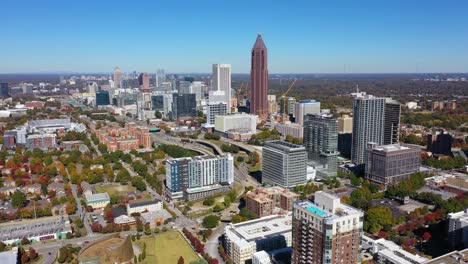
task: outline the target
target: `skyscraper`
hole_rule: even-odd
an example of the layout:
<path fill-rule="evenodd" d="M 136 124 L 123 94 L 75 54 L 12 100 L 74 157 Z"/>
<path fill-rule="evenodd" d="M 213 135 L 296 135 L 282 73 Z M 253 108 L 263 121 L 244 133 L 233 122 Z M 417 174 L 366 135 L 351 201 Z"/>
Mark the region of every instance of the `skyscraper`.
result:
<path fill-rule="evenodd" d="M 352 264 L 361 263 L 361 244 L 364 213 L 359 210 L 340 202 L 340 198 L 321 191 L 315 193 L 313 203 L 307 200 L 303 201 L 294 202 L 293 208 L 292 233 L 292 246 L 293 250 L 292 263 L 297 264 L 323 264 L 328 263 L 333 264 L 337 263 L 348 264 Z"/>
<path fill-rule="evenodd" d="M 268 113 L 267 93 L 268 87 L 268 60 L 267 49 L 263 41 L 261 34 L 258 34 L 256 41 L 252 49 L 251 58 L 251 70 L 250 113 L 258 115 L 261 120 L 266 120 Z"/>
<path fill-rule="evenodd" d="M 0 83 L 0 97 L 8 97 L 9 95 L 9 90 L 8 83 Z"/>
<path fill-rule="evenodd" d="M 392 98 L 387 98 L 386 101 L 385 106 L 384 139 L 384 145 L 394 144 L 398 144 L 399 140 L 399 134 L 400 120 L 401 108 L 400 104 L 396 101 L 391 99 Z"/>
<path fill-rule="evenodd" d="M 119 67 L 116 67 L 114 71 L 114 75 L 113 79 L 115 88 L 118 89 L 122 88 L 122 75 L 121 71 Z"/>
<path fill-rule="evenodd" d="M 211 91 L 223 91 L 224 93 L 224 98 L 225 99 L 221 100 L 227 104 L 227 110 L 229 114 L 231 111 L 231 65 L 229 64 L 213 64 L 212 71 L 212 84 Z"/>
<path fill-rule="evenodd" d="M 385 98 L 374 97 L 363 92 L 354 94 L 353 111 L 353 124 L 352 147 L 351 157 L 354 164 L 360 165 L 364 163 L 366 159 L 367 146 L 368 142 L 373 142 L 380 145 L 383 144 L 384 138 L 384 126 Z"/>
<path fill-rule="evenodd" d="M 337 158 L 338 154 L 337 150 L 338 146 L 337 120 L 327 115 L 318 115 L 308 114 L 304 116 L 304 145 L 308 153 L 308 157 L 311 161 L 316 169 L 318 177 L 333 177 L 337 175 Z"/>
<path fill-rule="evenodd" d="M 139 77 L 138 78 L 139 83 L 140 87 L 140 89 L 144 92 L 150 92 L 149 90 L 150 84 L 149 77 L 148 73 L 140 73 Z"/>
<path fill-rule="evenodd" d="M 155 77 L 156 83 L 155 82 L 156 86 L 157 87 L 162 87 L 162 85 L 165 81 L 166 83 L 166 77 L 164 69 L 158 69 L 156 72 L 156 79 Z"/>

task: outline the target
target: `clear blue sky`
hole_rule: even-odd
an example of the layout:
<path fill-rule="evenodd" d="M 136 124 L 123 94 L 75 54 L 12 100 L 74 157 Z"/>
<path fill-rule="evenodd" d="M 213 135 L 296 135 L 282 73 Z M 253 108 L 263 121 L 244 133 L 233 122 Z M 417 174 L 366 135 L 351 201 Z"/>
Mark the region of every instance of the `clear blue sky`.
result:
<path fill-rule="evenodd" d="M 39 0 L 3 0 L 0 6 L 0 73 L 69 71 L 78 72 L 111 72 L 116 65 L 126 72 L 135 70 L 153 72 L 158 68 L 164 68 L 169 72 L 210 72 L 212 63 L 231 63 L 234 72 L 245 73 L 250 69 L 250 51 L 258 32 L 261 32 L 269 50 L 269 73 L 341 73 L 346 69 L 347 73 L 416 72 L 468 72 L 468 0 L 435 1 L 431 0 L 354 1 L 284 0 L 188 0 L 120 1 L 94 0 L 59 1 Z"/>

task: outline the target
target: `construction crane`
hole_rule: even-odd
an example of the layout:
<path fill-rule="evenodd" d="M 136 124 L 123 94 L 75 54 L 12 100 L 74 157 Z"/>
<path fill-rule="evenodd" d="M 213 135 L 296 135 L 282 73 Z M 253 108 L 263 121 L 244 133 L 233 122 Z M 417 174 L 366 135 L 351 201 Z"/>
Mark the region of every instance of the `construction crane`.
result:
<path fill-rule="evenodd" d="M 237 104 L 240 105 L 240 93 L 244 91 L 242 90 L 248 88 L 248 85 L 244 83 L 241 83 L 241 86 L 236 90 Z"/>
<path fill-rule="evenodd" d="M 289 86 L 285 93 L 284 92 L 282 96 L 283 104 L 282 103 L 283 116 L 287 115 L 286 114 L 286 105 L 287 97 L 286 99 L 287 94 L 288 94 L 295 84 L 297 80 L 298 79 L 294 79 L 293 83 L 290 85 Z"/>

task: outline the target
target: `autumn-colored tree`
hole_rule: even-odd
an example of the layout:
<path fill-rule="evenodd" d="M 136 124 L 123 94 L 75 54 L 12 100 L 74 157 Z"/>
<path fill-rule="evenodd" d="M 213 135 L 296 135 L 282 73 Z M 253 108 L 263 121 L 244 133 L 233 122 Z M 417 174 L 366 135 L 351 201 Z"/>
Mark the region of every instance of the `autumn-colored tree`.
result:
<path fill-rule="evenodd" d="M 28 253 L 29 255 L 30 260 L 35 260 L 38 256 L 37 252 L 32 248 L 31 248 Z"/>
<path fill-rule="evenodd" d="M 424 232 L 422 237 L 424 241 L 429 241 L 427 240 L 431 239 L 432 235 L 428 232 Z"/>
<path fill-rule="evenodd" d="M 184 258 L 181 256 L 180 256 L 177 263 L 180 264 L 184 264 Z"/>
<path fill-rule="evenodd" d="M 381 238 L 387 239 L 388 238 L 388 234 L 383 230 L 380 230 L 378 233 L 378 237 Z"/>
<path fill-rule="evenodd" d="M 23 253 L 21 256 L 21 263 L 28 263 L 30 260 L 29 255 L 27 253 Z"/>

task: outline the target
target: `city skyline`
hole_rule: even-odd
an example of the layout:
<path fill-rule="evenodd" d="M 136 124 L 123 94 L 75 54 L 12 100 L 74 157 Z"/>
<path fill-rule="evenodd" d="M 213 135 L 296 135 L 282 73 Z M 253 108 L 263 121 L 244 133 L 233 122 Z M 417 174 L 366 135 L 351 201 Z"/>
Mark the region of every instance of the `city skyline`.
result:
<path fill-rule="evenodd" d="M 442 7 L 435 1 L 426 1 L 424 5 L 399 1 L 384 4 L 367 1 L 358 3 L 313 3 L 298 1 L 287 6 L 282 3 L 259 2 L 251 3 L 240 1 L 219 6 L 185 1 L 157 3 L 137 3 L 133 5 L 111 5 L 105 1 L 99 3 L 83 2 L 79 4 L 28 3 L 27 9 L 21 1 L 10 1 L 4 4 L 4 19 L 8 25 L 0 29 L 0 35 L 8 41 L 0 42 L 0 49 L 4 51 L 3 58 L 7 63 L 0 65 L 0 73 L 71 72 L 111 72 L 117 65 L 124 72 L 136 70 L 153 73 L 159 68 L 178 73 L 209 73 L 211 63 L 231 63 L 233 73 L 249 73 L 251 40 L 259 31 L 268 45 L 270 58 L 270 73 L 382 73 L 467 72 L 468 37 L 464 33 L 464 25 L 468 24 L 466 14 L 468 4 L 453 1 Z"/>

